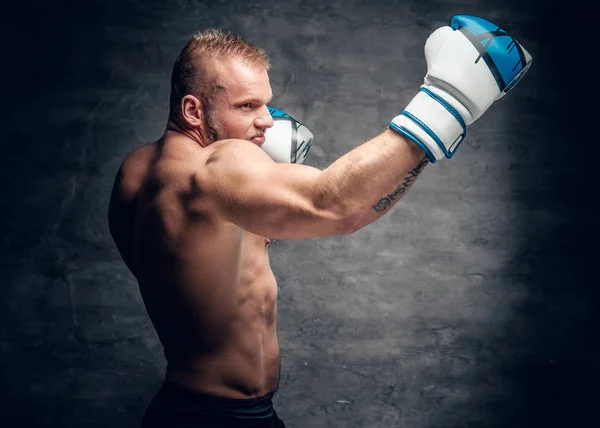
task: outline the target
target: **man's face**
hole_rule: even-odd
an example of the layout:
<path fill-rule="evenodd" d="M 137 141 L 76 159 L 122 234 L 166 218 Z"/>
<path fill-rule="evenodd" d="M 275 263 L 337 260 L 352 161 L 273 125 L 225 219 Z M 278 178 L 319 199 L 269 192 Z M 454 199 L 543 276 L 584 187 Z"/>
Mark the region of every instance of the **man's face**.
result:
<path fill-rule="evenodd" d="M 216 141 L 231 138 L 248 140 L 260 146 L 264 143 L 264 134 L 267 128 L 273 127 L 273 120 L 266 105 L 272 100 L 272 92 L 267 71 L 261 67 L 248 65 L 233 59 L 228 59 L 216 62 L 217 81 L 217 88 L 211 104 L 208 116 L 208 126 L 216 132 Z"/>

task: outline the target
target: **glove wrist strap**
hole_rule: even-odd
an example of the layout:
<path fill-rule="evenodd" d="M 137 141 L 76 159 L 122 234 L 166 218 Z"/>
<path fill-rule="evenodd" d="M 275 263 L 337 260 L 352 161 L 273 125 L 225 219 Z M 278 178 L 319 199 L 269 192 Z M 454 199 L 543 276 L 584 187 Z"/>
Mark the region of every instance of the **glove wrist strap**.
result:
<path fill-rule="evenodd" d="M 454 154 L 466 135 L 466 124 L 462 115 L 469 115 L 467 111 L 459 104 L 460 113 L 457 108 L 456 100 L 446 101 L 448 94 L 440 95 L 439 91 L 424 85 L 419 92 L 402 112 L 391 121 L 389 127 L 405 136 L 413 141 L 423 149 L 432 162 L 444 158 L 451 158 Z"/>

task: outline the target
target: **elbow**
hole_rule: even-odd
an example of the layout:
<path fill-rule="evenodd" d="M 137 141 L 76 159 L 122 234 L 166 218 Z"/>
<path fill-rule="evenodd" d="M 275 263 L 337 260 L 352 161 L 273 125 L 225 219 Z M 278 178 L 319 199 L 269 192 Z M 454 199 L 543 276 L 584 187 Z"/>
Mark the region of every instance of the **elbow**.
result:
<path fill-rule="evenodd" d="M 340 233 L 338 234 L 344 235 L 348 235 L 354 233 L 360 229 L 365 225 L 360 222 L 359 216 L 348 216 L 342 220 L 340 226 Z"/>
<path fill-rule="evenodd" d="M 371 223 L 375 219 L 370 216 L 364 213 L 364 211 L 352 210 L 347 213 L 342 223 L 343 234 L 351 234 L 361 229 Z"/>
<path fill-rule="evenodd" d="M 352 234 L 367 225 L 369 222 L 364 213 L 357 206 L 345 204 L 337 210 L 338 214 L 339 235 L 345 235 Z"/>
<path fill-rule="evenodd" d="M 345 200 L 336 193 L 330 192 L 323 192 L 313 201 L 313 209 L 318 213 L 317 217 L 328 225 L 329 233 L 337 235 L 347 235 L 355 232 L 365 226 L 368 222 L 364 213 L 360 208 L 360 206 L 352 200 Z"/>

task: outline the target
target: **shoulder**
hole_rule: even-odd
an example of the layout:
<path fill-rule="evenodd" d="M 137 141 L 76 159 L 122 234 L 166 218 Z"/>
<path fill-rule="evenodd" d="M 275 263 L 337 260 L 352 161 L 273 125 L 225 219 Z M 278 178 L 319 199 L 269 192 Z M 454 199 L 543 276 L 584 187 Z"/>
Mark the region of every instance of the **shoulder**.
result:
<path fill-rule="evenodd" d="M 235 139 L 227 139 L 215 142 L 203 149 L 203 153 L 194 164 L 193 170 L 186 168 L 190 174 L 191 182 L 198 193 L 209 197 L 220 197 L 232 194 L 232 189 L 240 188 L 249 183 L 255 181 L 270 170 L 275 162 L 258 146 L 250 141 Z"/>
<path fill-rule="evenodd" d="M 128 199 L 134 198 L 138 192 L 156 156 L 158 148 L 156 143 L 152 143 L 134 148 L 126 155 L 118 170 L 115 184 L 117 185 L 123 198 Z"/>
<path fill-rule="evenodd" d="M 235 163 L 239 168 L 246 164 L 249 165 L 262 162 L 272 162 L 271 158 L 257 145 L 249 141 L 237 139 L 228 139 L 218 141 L 210 145 L 207 149 L 209 149 L 209 154 L 206 161 L 207 165 L 214 166 L 214 162 L 230 164 Z"/>
<path fill-rule="evenodd" d="M 158 148 L 157 142 L 140 146 L 133 149 L 126 155 L 120 167 L 120 171 L 130 174 L 138 173 L 148 169 L 151 163 L 154 157 L 155 159 Z"/>

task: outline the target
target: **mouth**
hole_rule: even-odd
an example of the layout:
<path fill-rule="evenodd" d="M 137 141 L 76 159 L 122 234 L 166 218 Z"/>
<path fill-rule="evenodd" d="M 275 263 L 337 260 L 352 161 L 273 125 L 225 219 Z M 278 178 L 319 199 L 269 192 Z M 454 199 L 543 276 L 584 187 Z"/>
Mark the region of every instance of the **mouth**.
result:
<path fill-rule="evenodd" d="M 256 144 L 261 145 L 265 142 L 265 136 L 263 135 L 256 135 L 250 139 L 250 141 Z"/>

